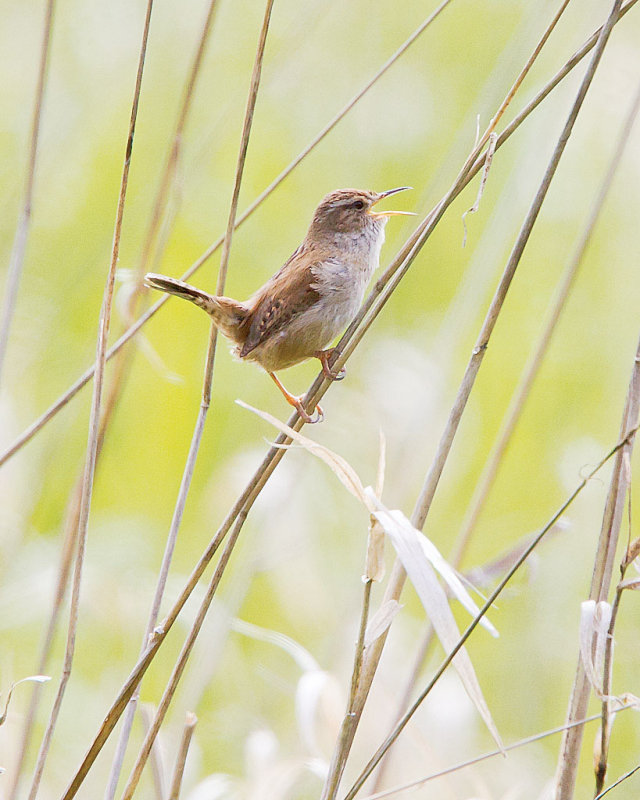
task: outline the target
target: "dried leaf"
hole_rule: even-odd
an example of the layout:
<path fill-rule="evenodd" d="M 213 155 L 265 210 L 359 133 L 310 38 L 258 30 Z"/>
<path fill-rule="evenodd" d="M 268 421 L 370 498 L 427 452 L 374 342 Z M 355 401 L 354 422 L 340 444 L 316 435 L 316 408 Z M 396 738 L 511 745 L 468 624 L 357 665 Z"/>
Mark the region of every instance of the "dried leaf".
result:
<path fill-rule="evenodd" d="M 332 451 L 296 431 L 268 413 L 254 408 L 240 400 L 235 400 L 238 405 L 254 413 L 268 422 L 326 463 L 343 484 L 347 490 L 367 506 L 371 512 L 375 509 L 369 508 L 368 501 L 365 495 L 364 488 L 356 472 L 343 458 Z"/>
<path fill-rule="evenodd" d="M 425 563 L 425 558 L 435 568 L 445 581 L 453 594 L 473 618 L 479 614 L 479 608 L 470 596 L 456 572 L 441 554 L 435 546 L 422 532 L 415 528 L 404 514 L 399 510 L 389 510 L 373 497 L 372 502 L 377 502 L 379 509 L 375 515 L 389 536 L 408 537 L 409 541 L 417 542 L 423 554 L 412 567 L 419 570 L 420 563 Z M 496 629 L 485 615 L 479 622 L 484 627 L 495 637 L 499 635 Z M 365 489 L 370 498 L 372 498 L 371 489 Z"/>
<path fill-rule="evenodd" d="M 52 679 L 50 676 L 42 675 L 34 675 L 19 680 L 11 685 L 7 697 L 4 710 L 0 717 L 0 726 L 6 721 L 9 706 L 13 691 L 16 687 L 22 683 L 27 682 L 45 683 Z"/>
<path fill-rule="evenodd" d="M 479 612 L 455 572 L 423 534 L 415 529 L 401 512 L 387 510 L 370 487 L 365 490 L 356 472 L 343 458 L 294 430 L 268 413 L 255 409 L 237 399 L 239 405 L 257 414 L 315 455 L 325 461 L 347 489 L 362 502 L 370 513 L 374 514 L 390 537 L 399 557 L 423 604 L 438 636 L 447 652 L 451 651 L 458 642 L 460 635 L 444 589 L 439 583 L 428 559 L 434 559 L 442 575 L 455 593 L 474 616 Z M 464 686 L 497 743 L 502 749 L 502 743 L 483 696 L 466 648 L 460 648 L 452 662 L 459 674 Z M 495 633 L 495 628 L 484 618 L 480 621 Z"/>
<path fill-rule="evenodd" d="M 397 601 L 392 599 L 382 605 L 369 621 L 366 630 L 364 640 L 365 647 L 367 647 L 387 631 L 395 617 L 402 607 Z"/>
<path fill-rule="evenodd" d="M 640 577 L 636 577 L 634 578 L 626 579 L 622 581 L 618 584 L 618 588 L 622 590 L 623 589 L 633 590 L 637 591 L 640 590 Z"/>
<path fill-rule="evenodd" d="M 460 639 L 460 634 L 443 587 L 441 586 L 420 542 L 418 535 L 423 536 L 398 512 L 390 512 L 386 510 L 375 513 L 392 541 L 397 554 L 418 594 L 438 637 L 447 653 L 451 652 Z M 454 657 L 452 662 L 458 673 L 466 690 L 498 745 L 502 750 L 502 743 L 481 690 L 470 659 L 465 648 L 461 648 Z"/>
<path fill-rule="evenodd" d="M 629 544 L 626 554 L 624 564 L 625 568 L 627 566 L 637 558 L 640 556 L 640 537 L 638 537 Z"/>
<path fill-rule="evenodd" d="M 605 699 L 603 692 L 603 674 L 606 650 L 608 642 L 608 632 L 611 618 L 612 608 L 608 602 L 602 601 L 596 603 L 593 599 L 581 603 L 580 638 L 580 651 L 585 673 L 595 692 L 600 699 Z"/>

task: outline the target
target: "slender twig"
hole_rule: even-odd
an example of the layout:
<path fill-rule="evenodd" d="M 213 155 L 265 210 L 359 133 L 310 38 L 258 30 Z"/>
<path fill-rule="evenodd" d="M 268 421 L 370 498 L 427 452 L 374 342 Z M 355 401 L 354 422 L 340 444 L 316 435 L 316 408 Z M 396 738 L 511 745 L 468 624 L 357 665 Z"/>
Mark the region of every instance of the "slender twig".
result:
<path fill-rule="evenodd" d="M 89 432 L 78 523 L 77 550 L 73 583 L 68 632 L 63 671 L 55 701 L 40 749 L 28 800 L 35 800 L 53 734 L 72 667 L 79 609 L 80 589 L 98 447 L 100 430 L 100 412 L 106 355 L 116 271 L 133 144 L 150 23 L 153 0 L 148 0 L 142 38 L 134 92 L 115 222 L 111 257 L 100 315 L 95 367 L 95 378 L 89 424 Z"/>
<path fill-rule="evenodd" d="M 632 443 L 630 439 L 628 445 L 618 453 L 613 469 L 604 512 L 589 595 L 589 599 L 598 601 L 607 600 L 623 515 L 627 486 L 624 477 L 624 459 L 631 457 Z M 568 800 L 573 796 L 583 731 L 578 727 L 568 731 L 563 738 L 558 762 L 556 778 L 556 800 Z M 621 423 L 621 435 L 635 427 L 640 411 L 640 339 L 634 361 L 626 402 Z M 587 707 L 590 694 L 590 685 L 580 657 L 579 657 L 567 715 L 567 723 L 582 717 Z"/>
<path fill-rule="evenodd" d="M 618 542 L 628 487 L 624 475 L 624 458 L 630 458 L 632 446 L 631 440 L 628 445 L 618 456 L 614 464 L 609 490 L 605 507 L 589 598 L 596 601 L 605 600 L 609 590 L 616 547 Z M 582 739 L 582 731 L 577 727 L 572 735 L 568 733 L 564 736 L 559 759 L 557 778 L 557 800 L 564 800 L 571 797 L 575 782 L 578 758 Z M 636 353 L 620 431 L 626 431 L 636 424 L 640 410 L 640 340 Z M 567 719 L 568 723 L 580 715 L 580 709 L 586 708 L 590 694 L 590 687 L 581 659 L 579 659 Z M 606 761 L 600 765 L 601 777 L 603 782 L 606 765 Z M 602 756 L 606 759 L 606 753 Z"/>
<path fill-rule="evenodd" d="M 14 238 L 7 275 L 5 290 L 0 317 L 0 383 L 7 349 L 11 325 L 15 309 L 19 285 L 22 273 L 30 228 L 39 138 L 51 43 L 55 0 L 48 0 L 46 6 L 37 85 L 35 93 L 30 138 L 29 156 L 27 164 L 22 206 Z"/>
<path fill-rule="evenodd" d="M 351 788 L 345 796 L 345 800 L 352 800 L 381 759 L 397 739 L 399 735 L 449 666 L 455 656 L 460 650 L 511 579 L 546 535 L 554 526 L 583 490 L 589 482 L 612 457 L 624 451 L 638 431 L 634 428 L 610 450 L 579 484 L 530 543 L 489 596 L 476 616 L 466 629 L 454 647 L 447 655 L 425 688 L 376 751 Z"/>
<path fill-rule="evenodd" d="M 150 635 L 156 623 L 158 613 L 190 486 L 210 404 L 217 339 L 217 327 L 212 323 L 206 361 L 201 403 L 171 524 L 146 635 Z M 238 201 L 261 75 L 266 42 L 274 0 L 267 0 L 255 58 L 245 113 L 232 196 L 216 289 L 217 294 L 223 294 L 227 273 L 232 239 L 236 221 Z M 130 797 L 134 791 L 150 749 L 173 693 L 165 706 L 159 708 L 147 734 L 141 751 L 122 798 Z M 132 710 L 135 701 L 132 697 Z"/>
<path fill-rule="evenodd" d="M 78 534 L 84 477 L 84 469 L 81 469 L 70 495 L 66 508 L 63 542 L 60 557 L 55 590 L 49 618 L 41 646 L 37 671 L 41 673 L 46 672 L 61 614 L 71 572 L 72 558 Z M 37 685 L 36 690 L 32 692 L 27 712 L 25 716 L 18 754 L 14 770 L 14 777 L 8 800 L 14 800 L 17 794 L 22 771 L 30 742 L 42 693 Z M 113 378 L 112 384 L 105 401 L 100 424 L 96 457 L 96 469 L 98 464 L 108 424 L 115 409 L 120 382 L 119 375 L 126 362 L 121 361 Z"/>
<path fill-rule="evenodd" d="M 424 525 L 463 414 L 503 304 L 556 170 L 593 77 L 617 15 L 619 0 L 616 5 L 602 29 L 595 49 L 535 197 L 529 209 L 487 313 L 465 372 L 447 423 L 411 518 L 412 523 L 420 530 Z M 476 147 L 467 159 L 458 177 L 445 197 L 414 235 L 415 242 L 408 250 L 405 257 L 373 307 L 369 316 L 356 332 L 345 349 L 345 353 L 349 354 L 364 334 L 414 260 L 420 248 L 435 226 L 466 176 L 469 168 L 480 159 Z M 358 712 L 352 716 L 352 740 L 387 637 L 383 634 L 372 647 L 363 674 L 368 683 L 363 682 L 363 691 Z M 385 595 L 385 600 L 399 599 L 406 577 L 404 569 L 397 559 Z M 338 370 L 342 365 L 342 360 L 338 357 L 331 367 Z M 327 781 L 334 780 L 331 773 Z M 340 343 L 336 351 L 340 354 Z"/>
<path fill-rule="evenodd" d="M 624 774 L 612 784 L 594 798 L 594 800 L 600 800 L 607 794 L 626 780 L 631 777 L 640 770 L 640 764 L 639 764 Z"/>
<path fill-rule="evenodd" d="M 555 331 L 598 220 L 621 161 L 640 107 L 640 85 L 622 126 L 609 164 L 579 240 L 566 268 L 535 349 L 524 371 L 506 414 L 499 434 L 476 487 L 460 532 L 455 543 L 451 560 L 454 566 L 459 567 L 471 536 L 491 490 L 500 464 L 521 416 L 524 406 Z"/>
<path fill-rule="evenodd" d="M 165 795 L 164 788 L 164 766 L 162 763 L 162 758 L 157 740 L 151 750 L 151 769 L 153 790 L 156 800 L 164 800 Z M 153 706 L 150 704 L 143 704 L 140 709 L 140 716 L 142 720 L 145 732 L 146 733 L 149 729 L 151 725 L 153 717 Z"/>
<path fill-rule="evenodd" d="M 497 438 L 474 491 L 464 522 L 454 545 L 450 562 L 455 568 L 459 568 L 478 520 L 494 483 L 500 465 L 519 421 L 532 386 L 547 352 L 558 322 L 564 309 L 576 276 L 623 156 L 640 104 L 640 86 L 629 113 L 624 121 L 609 165 L 577 245 L 563 275 L 555 298 L 550 309 L 540 337 L 514 393 Z M 433 639 L 433 630 L 430 625 L 421 644 L 410 676 L 398 706 L 400 715 L 407 705 Z"/>
<path fill-rule="evenodd" d="M 176 691 L 194 645 L 228 562 L 248 513 L 248 509 L 238 516 L 232 532 L 221 556 L 192 626 L 158 705 L 155 717 L 142 745 L 122 796 L 122 800 L 131 800 L 139 781 L 143 769 L 161 725 Z M 64 800 L 74 796 L 74 794 L 65 794 Z"/>
<path fill-rule="evenodd" d="M 284 434 L 280 434 L 219 528 L 193 570 L 185 586 L 167 615 L 156 628 L 144 652 L 134 667 L 108 711 L 82 762 L 62 799 L 69 800 L 74 796 L 100 751 L 109 737 L 140 681 L 149 667 L 210 562 L 229 532 L 234 522 L 245 519 L 248 512 L 287 450 L 281 447 L 291 442 Z M 291 420 L 291 427 L 297 430 L 302 427 L 303 421 L 294 414 Z M 226 564 L 232 549 L 228 545 L 221 558 Z"/>
<path fill-rule="evenodd" d="M 519 740 L 513 743 L 464 761 L 420 779 L 365 796 L 362 800 L 380 800 L 421 786 L 426 783 L 441 777 L 452 774 L 466 768 L 498 756 L 502 756 L 506 753 L 537 742 L 556 734 L 563 733 L 567 728 L 567 724 L 562 725 Z M 570 724 L 572 728 L 577 725 L 584 725 L 599 719 L 599 715 L 595 714 Z M 628 705 L 619 710 L 630 709 L 633 705 Z"/>
<path fill-rule="evenodd" d="M 182 736 L 174 770 L 170 792 L 168 800 L 179 800 L 185 765 L 192 736 L 198 720 L 196 715 L 192 712 L 188 712 L 185 721 Z"/>
<path fill-rule="evenodd" d="M 126 322 L 130 325 L 134 319 L 138 301 L 141 295 L 143 277 L 155 248 L 157 254 L 157 236 L 166 206 L 168 194 L 174 178 L 182 146 L 184 133 L 195 94 L 195 90 L 212 28 L 217 0 L 211 0 L 183 92 L 182 100 L 168 156 L 160 180 L 142 252 L 137 268 L 137 285 L 128 302 Z M 124 718 L 104 795 L 105 800 L 114 799 L 134 718 L 138 697 L 137 692 L 132 698 Z M 155 593 L 141 647 L 142 653 L 156 624 L 178 531 L 172 526 L 169 532 Z M 123 362 L 131 358 L 131 350 L 121 353 L 119 370 L 113 380 L 112 386 L 121 388 L 123 383 L 120 379 L 126 367 Z"/>
<path fill-rule="evenodd" d="M 158 651 L 193 590 L 239 514 L 250 507 L 284 455 L 281 445 L 288 443 L 287 437 L 281 434 L 267 454 L 223 522 L 193 570 L 183 590 L 166 617 L 156 631 L 145 652 L 139 659 L 113 702 L 64 796 L 64 800 L 69 800 L 74 796 L 98 754 L 104 745 L 136 688 Z M 593 47 L 597 39 L 594 34 L 542 90 L 498 139 L 498 146 L 505 141 L 548 94 Z M 328 384 L 318 375 L 307 395 L 316 403 Z M 296 411 L 287 424 L 297 430 L 303 425 Z M 638 0 L 630 0 L 625 9 L 631 8 Z M 348 331 L 343 338 L 342 343 L 348 340 Z M 477 171 L 482 165 L 477 162 Z M 140 319 L 138 326 L 144 324 Z"/>
<path fill-rule="evenodd" d="M 600 731 L 599 754 L 595 762 L 595 796 L 599 795 L 602 791 L 607 770 L 611 727 L 611 716 L 610 703 L 613 651 L 613 646 L 615 627 L 623 591 L 622 587 L 618 586 L 616 590 L 614 601 L 612 605 L 610 622 L 608 630 L 603 663 L 602 686 L 603 697 L 602 701 Z M 624 579 L 624 567 L 620 576 Z"/>
<path fill-rule="evenodd" d="M 612 718 L 610 710 L 614 640 L 615 627 L 624 588 L 624 581 L 627 568 L 633 559 L 630 555 L 628 546 L 620 566 L 620 580 L 617 585 L 614 600 L 612 604 L 611 617 L 607 635 L 603 665 L 602 686 L 602 693 L 603 697 L 601 715 L 599 757 L 596 764 L 596 795 L 600 796 L 604 786 L 604 779 L 606 775 L 612 723 Z M 627 485 L 626 489 L 628 516 L 628 530 L 630 535 L 632 530 L 631 495 L 631 475 L 629 474 L 626 481 Z M 631 468 L 629 459 L 627 463 L 627 469 L 630 474 Z"/>
<path fill-rule="evenodd" d="M 335 796 L 344 767 L 343 761 L 348 753 L 349 744 L 351 739 L 352 718 L 356 712 L 356 703 L 361 675 L 364 656 L 364 639 L 369 611 L 372 583 L 372 579 L 367 579 L 364 584 L 362 609 L 358 639 L 356 644 L 349 699 L 346 712 L 337 739 L 329 770 L 329 775 L 323 788 L 322 799 Z"/>

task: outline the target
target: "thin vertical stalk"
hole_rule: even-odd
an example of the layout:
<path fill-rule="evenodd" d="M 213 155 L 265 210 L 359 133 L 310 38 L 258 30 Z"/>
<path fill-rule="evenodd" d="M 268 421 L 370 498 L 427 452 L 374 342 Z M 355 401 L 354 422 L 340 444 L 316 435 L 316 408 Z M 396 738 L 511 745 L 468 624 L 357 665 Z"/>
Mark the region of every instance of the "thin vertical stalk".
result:
<path fill-rule="evenodd" d="M 116 271 L 133 144 L 150 23 L 153 0 L 148 0 L 144 25 L 130 120 L 114 230 L 111 257 L 100 315 L 95 366 L 94 388 L 91 408 L 86 459 L 79 513 L 77 550 L 74 573 L 68 632 L 63 671 L 53 708 L 39 752 L 28 800 L 35 800 L 72 667 L 79 609 L 81 583 L 95 470 L 100 435 L 100 412 L 106 355 Z"/>
<path fill-rule="evenodd" d="M 579 240 L 566 269 L 536 347 L 528 363 L 510 404 L 495 444 L 484 468 L 475 490 L 465 519 L 455 545 L 451 561 L 456 568 L 460 565 L 469 541 L 492 487 L 502 460 L 520 418 L 530 391 L 549 346 L 560 317 L 564 309 L 572 287 L 621 161 L 640 107 L 640 84 L 620 132 L 605 176 L 601 184 Z"/>
<path fill-rule="evenodd" d="M 191 483 L 210 405 L 217 336 L 217 328 L 212 323 L 204 375 L 202 398 L 170 528 L 146 632 L 146 640 L 150 636 L 155 626 Z M 232 238 L 236 222 L 238 201 L 261 75 L 267 36 L 274 0 L 267 0 L 253 68 L 242 131 L 231 202 L 216 290 L 219 295 L 223 293 L 227 274 Z M 137 692 L 131 699 L 121 739 L 125 745 L 118 752 L 118 775 L 114 774 L 110 782 L 108 800 L 114 796 L 126 744 L 131 725 L 137 699 Z M 137 785 L 138 775 L 134 780 Z"/>
<path fill-rule="evenodd" d="M 473 494 L 468 511 L 453 548 L 450 562 L 456 569 L 460 567 L 476 525 L 492 488 L 500 465 L 519 421 L 533 384 L 544 359 L 569 296 L 571 289 L 621 161 L 640 107 L 640 85 L 627 116 L 624 121 L 607 170 L 575 250 L 566 268 L 537 344 L 514 393 L 497 438 Z M 429 626 L 418 651 L 412 671 L 398 706 L 400 716 L 407 706 L 433 639 L 433 628 Z M 376 786 L 378 786 L 382 769 L 378 773 Z"/>
<path fill-rule="evenodd" d="M 210 35 L 218 0 L 211 0 L 192 63 L 183 92 L 182 100 L 168 156 L 160 180 L 141 256 L 137 268 L 138 284 L 131 296 L 127 308 L 127 323 L 131 324 L 134 318 L 142 286 L 142 278 L 156 246 L 157 238 L 170 187 L 174 178 L 181 150 L 184 132 L 195 93 L 196 82 L 199 76 Z M 116 790 L 135 714 L 138 697 L 137 691 L 132 698 L 126 712 L 104 795 L 105 800 L 113 800 Z M 175 544 L 171 537 L 175 532 L 171 529 L 150 613 L 141 648 L 142 653 L 156 623 L 165 586 L 170 562 Z M 121 379 L 125 370 L 124 361 L 130 361 L 132 354 L 130 350 L 121 354 L 120 367 L 113 379 L 112 386 L 121 388 L 123 384 Z"/>
<path fill-rule="evenodd" d="M 168 800 L 179 800 L 185 765 L 192 736 L 198 720 L 195 714 L 188 712 L 185 720 L 184 727 L 173 775 L 171 787 Z"/>
<path fill-rule="evenodd" d="M 634 445 L 630 439 L 624 448 L 618 452 L 614 464 L 604 512 L 590 589 L 589 598 L 596 601 L 607 600 L 624 509 L 627 486 L 624 476 L 624 460 L 630 457 Z M 578 767 L 583 731 L 582 727 L 573 727 L 564 734 L 560 752 L 556 776 L 556 800 L 569 800 L 573 797 Z M 636 427 L 640 409 L 640 340 L 635 357 L 626 401 L 621 423 L 622 435 Z M 587 707 L 591 691 L 582 663 L 579 657 L 567 715 L 567 724 L 585 715 L 581 711 Z"/>
<path fill-rule="evenodd" d="M 38 659 L 37 674 L 46 673 L 71 573 L 72 560 L 77 540 L 83 487 L 84 470 L 81 470 L 68 500 L 65 518 L 63 542 L 60 554 L 56 585 L 54 592 L 50 615 L 40 648 L 40 654 Z M 15 800 L 31 738 L 42 694 L 40 685 L 36 684 L 32 692 L 24 722 L 14 772 L 13 782 L 9 791 L 8 800 Z M 125 365 L 125 361 L 120 361 L 111 389 L 107 396 L 102 414 L 98 439 L 97 459 L 100 456 L 108 424 L 115 409 L 119 372 Z"/>
<path fill-rule="evenodd" d="M 620 3 L 616 0 L 616 5 L 602 30 L 589 65 L 533 202 L 530 207 L 491 303 L 478 337 L 435 456 L 410 520 L 420 530 L 424 525 L 463 413 L 503 304 L 550 185 L 569 138 L 618 12 Z M 446 207 L 478 159 L 479 150 L 493 130 L 491 124 L 479 143 L 466 160 L 454 184 L 436 209 L 417 230 L 414 243 L 410 249 L 405 248 L 406 256 L 373 307 L 369 320 L 375 318 L 415 258 L 418 251 L 443 214 Z M 363 671 L 362 693 L 359 710 L 351 717 L 351 737 L 341 745 L 346 750 L 350 749 L 386 639 L 384 634 L 373 644 Z M 406 572 L 397 559 L 383 601 L 399 600 L 406 578 Z M 362 326 L 344 351 L 349 354 L 368 326 Z M 346 758 L 345 752 L 342 757 L 334 761 L 335 769 L 344 769 Z M 326 783 L 338 786 L 331 770 Z M 326 800 L 333 800 L 336 788 L 332 794 L 326 794 Z M 332 366 L 339 367 L 341 363 L 339 357 Z M 507 98 L 513 98 L 513 87 Z M 549 37 L 546 31 L 542 41 Z M 557 14 L 552 25 L 560 18 Z"/>
<path fill-rule="evenodd" d="M 40 56 L 40 60 L 31 127 L 29 152 L 21 210 L 14 238 L 8 270 L 0 320 L 0 384 L 7 349 L 11 325 L 15 309 L 19 285 L 22 273 L 30 228 L 39 138 L 50 54 L 55 0 L 47 0 Z"/>

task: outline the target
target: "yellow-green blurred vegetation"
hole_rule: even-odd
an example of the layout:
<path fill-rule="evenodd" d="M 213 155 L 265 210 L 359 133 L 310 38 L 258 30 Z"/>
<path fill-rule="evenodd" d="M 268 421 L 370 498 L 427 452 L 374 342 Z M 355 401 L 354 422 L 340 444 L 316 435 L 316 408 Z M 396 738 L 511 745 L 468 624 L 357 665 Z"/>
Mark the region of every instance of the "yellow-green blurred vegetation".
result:
<path fill-rule="evenodd" d="M 317 798 L 346 700 L 359 621 L 368 516 L 325 466 L 296 446 L 285 457 L 251 511 L 160 736 L 165 768 L 173 766 L 186 710 L 199 715 L 184 781 L 184 798 Z M 145 6 L 142 1 L 57 0 L 39 147 L 32 220 L 0 391 L 0 447 L 6 447 L 92 363 L 111 245 Z M 477 177 L 451 207 L 347 365 L 347 380 L 332 386 L 323 401 L 326 421 L 304 432 L 342 455 L 368 484 L 375 484 L 381 430 L 387 441 L 385 504 L 409 515 L 424 481 L 487 308 L 586 69 L 584 60 L 496 153 L 478 213 L 466 217 L 468 236 L 464 249 L 462 214 L 475 201 Z M 414 186 L 396 204 L 424 216 L 448 189 L 474 143 L 477 115 L 484 130 L 559 4 L 455 0 L 243 225 L 233 237 L 226 293 L 244 299 L 276 270 L 300 243 L 318 200 L 334 188 Z M 115 695 L 137 658 L 200 401 L 209 323 L 203 312 L 172 298 L 141 331 L 164 369 L 138 344 L 99 460 L 91 508 L 74 667 L 39 793 L 41 800 L 60 797 Z M 489 562 L 544 524 L 584 475 L 616 442 L 639 332 L 638 225 L 640 202 L 640 125 L 636 125 L 549 349 L 463 563 L 463 570 Z M 594 202 L 640 77 L 640 12 L 634 9 L 616 26 L 508 295 L 441 480 L 424 532 L 448 556 L 519 379 L 540 334 L 546 313 Z M 241 213 L 351 98 L 435 7 L 434 1 L 275 0 L 239 206 Z M 577 661 L 580 602 L 587 598 L 610 468 L 588 486 L 491 612 L 499 640 L 478 628 L 467 647 L 497 726 L 506 743 L 563 723 Z M 87 386 L 0 470 L 0 691 L 36 671 L 41 639 L 50 613 L 69 498 L 83 466 L 92 385 Z M 263 2 L 220 0 L 193 102 L 153 271 L 180 276 L 225 230 Z M 233 360 L 223 342 L 216 357 L 213 398 L 162 606 L 167 609 L 276 434 L 265 422 L 234 403 L 236 397 L 286 420 L 290 411 L 265 373 Z M 110 342 L 127 327 L 122 313 L 139 260 L 188 73 L 209 3 L 157 0 L 153 12 L 124 220 Z M 20 210 L 44 15 L 44 0 L 0 0 L 0 266 L 7 267 Z M 448 674 L 402 735 L 384 782 L 391 786 L 435 772 L 495 746 L 455 675 Z M 428 623 L 411 585 L 406 586 L 347 770 L 346 788 L 386 734 Z M 413 796 L 429 798 L 538 798 L 553 778 L 560 741 L 558 736 L 427 785 Z M 506 115 L 511 119 L 604 20 L 610 3 L 573 0 Z M 639 693 L 638 598 L 623 601 L 617 626 L 613 692 Z M 300 709 L 301 663 L 273 641 L 263 641 L 237 620 L 291 637 L 329 677 L 313 720 Z M 19 792 L 24 798 L 61 672 L 68 613 L 66 600 Z M 0 796 L 7 798 L 32 685 L 17 686 L 0 738 Z M 197 607 L 192 597 L 142 684 L 141 702 L 157 703 Z M 624 712 L 614 725 L 609 774 L 611 780 L 639 762 L 640 730 L 636 712 Z M 117 735 L 112 736 L 77 796 L 102 797 Z M 415 218 L 391 218 L 380 263 L 386 267 L 417 223 Z M 586 729 L 576 797 L 592 793 L 594 723 Z M 290 390 L 303 393 L 318 371 L 310 362 L 282 376 Z M 220 257 L 219 250 L 190 281 L 213 291 Z M 123 773 L 128 774 L 144 731 L 137 718 Z M 423 686 L 443 656 L 435 646 L 417 684 Z M 636 797 L 640 789 L 636 775 L 612 797 Z M 156 797 L 147 771 L 137 795 Z M 292 784 L 285 793 L 269 782 L 277 777 Z M 455 608 L 461 629 L 470 618 Z M 384 590 L 373 588 L 374 609 Z"/>

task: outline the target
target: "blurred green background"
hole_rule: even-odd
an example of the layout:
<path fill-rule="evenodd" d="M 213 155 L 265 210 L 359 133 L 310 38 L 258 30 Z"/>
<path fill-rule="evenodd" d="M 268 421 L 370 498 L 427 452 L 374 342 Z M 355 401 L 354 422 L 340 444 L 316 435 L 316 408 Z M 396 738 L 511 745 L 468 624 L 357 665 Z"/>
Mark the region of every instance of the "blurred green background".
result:
<path fill-rule="evenodd" d="M 184 797 L 317 797 L 346 696 L 359 613 L 368 517 L 325 467 L 297 448 L 286 456 L 251 513 L 160 740 L 167 770 L 173 763 L 185 710 L 199 716 L 185 782 Z M 109 256 L 145 4 L 64 0 L 56 7 L 30 235 L 0 395 L 3 450 L 92 363 Z M 463 249 L 462 213 L 474 202 L 477 180 L 454 203 L 349 363 L 347 380 L 331 388 L 323 403 L 327 421 L 307 434 L 345 456 L 366 484 L 375 482 L 380 430 L 388 443 L 384 502 L 409 514 L 423 482 L 495 286 L 555 144 L 585 68 L 581 63 L 496 155 L 478 214 L 467 217 L 468 239 Z M 318 200 L 334 188 L 414 186 L 398 206 L 426 215 L 450 185 L 474 142 L 477 114 L 485 127 L 555 11 L 555 3 L 456 0 L 239 230 L 233 240 L 226 293 L 243 299 L 271 275 L 300 243 Z M 93 495 L 75 664 L 39 797 L 59 797 L 118 689 L 136 660 L 199 403 L 209 325 L 204 313 L 172 299 L 143 330 L 165 370 L 138 349 L 105 442 Z M 549 351 L 464 562 L 466 568 L 490 561 L 546 522 L 588 469 L 616 442 L 640 325 L 637 226 L 640 195 L 640 128 L 636 127 Z M 589 214 L 640 77 L 640 19 L 634 9 L 616 27 L 508 296 L 438 490 L 425 532 L 448 555 L 518 379 L 539 335 L 547 307 Z M 241 212 L 316 135 L 435 7 L 433 2 L 352 0 L 348 2 L 275 0 L 240 203 Z M 498 727 L 506 743 L 562 723 L 576 666 L 580 601 L 586 599 L 607 486 L 605 470 L 569 510 L 566 528 L 544 543 L 490 616 L 502 635 L 497 641 L 478 630 L 468 648 Z M 80 470 L 86 444 L 90 391 L 86 387 L 0 474 L 0 690 L 36 670 L 40 639 L 51 605 L 68 499 Z M 198 84 L 164 228 L 165 250 L 150 268 L 178 277 L 224 232 L 248 87 L 264 4 L 221 0 Z M 265 423 L 234 403 L 236 397 L 286 419 L 289 411 L 266 374 L 233 360 L 223 345 L 216 359 L 213 400 L 174 559 L 165 606 L 171 601 L 276 434 Z M 124 221 L 112 339 L 123 330 L 130 271 L 136 269 L 189 68 L 207 9 L 203 0 L 154 7 Z M 44 11 L 43 2 L 0 1 L 0 264 L 6 270 L 21 202 Z M 453 674 L 415 716 L 386 778 L 390 786 L 422 776 L 493 747 L 490 739 Z M 427 625 L 420 604 L 408 586 L 347 773 L 354 776 L 388 729 Z M 418 797 L 541 798 L 554 774 L 558 736 L 418 790 Z M 507 113 L 510 120 L 605 18 L 609 3 L 574 0 Z M 629 597 L 618 620 L 614 691 L 639 693 L 636 599 Z M 8 790 L 30 688 L 18 687 L 0 737 L 0 797 Z M 196 606 L 192 601 L 143 683 L 142 701 L 157 702 Z M 610 778 L 636 764 L 640 735 L 636 718 L 626 712 L 614 727 Z M 26 770 L 29 775 L 59 678 L 65 635 L 58 635 Z M 312 670 L 273 640 L 263 640 L 236 619 L 287 635 L 316 661 Z M 417 222 L 393 217 L 381 259 L 386 267 Z M 78 796 L 101 797 L 114 747 L 110 742 Z M 314 362 L 282 375 L 290 390 L 303 392 L 318 371 Z M 586 734 L 578 797 L 592 790 L 591 727 Z M 191 280 L 207 290 L 215 287 L 219 252 Z M 319 706 L 301 676 L 322 676 Z M 638 778 L 619 790 L 617 797 L 637 797 Z M 137 723 L 127 768 L 143 733 Z M 138 794 L 154 797 L 148 775 Z"/>

